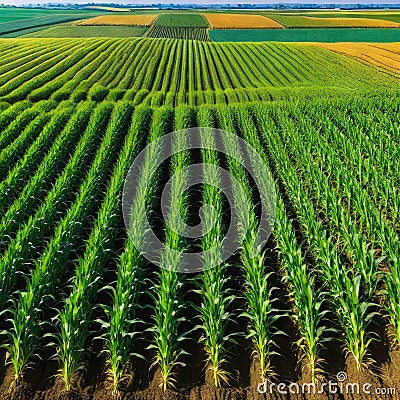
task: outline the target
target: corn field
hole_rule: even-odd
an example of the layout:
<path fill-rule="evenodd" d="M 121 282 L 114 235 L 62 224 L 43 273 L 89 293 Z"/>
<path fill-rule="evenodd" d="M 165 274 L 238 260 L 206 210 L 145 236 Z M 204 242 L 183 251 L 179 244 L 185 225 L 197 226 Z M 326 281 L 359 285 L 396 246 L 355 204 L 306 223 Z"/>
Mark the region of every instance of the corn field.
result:
<path fill-rule="evenodd" d="M 324 50 L 300 45 L 256 44 L 217 44 L 204 41 L 161 39 L 94 39 L 73 41 L 15 41 L 15 46 L 6 52 L 6 41 L 0 41 L 0 325 L 0 366 L 6 371 L 2 383 L 5 392 L 28 397 L 31 389 L 41 398 L 58 398 L 58 391 L 93 399 L 100 392 L 109 398 L 160 398 L 168 392 L 174 398 L 226 398 L 257 399 L 257 383 L 296 381 L 322 382 L 342 370 L 352 379 L 379 379 L 386 386 L 395 385 L 384 368 L 393 368 L 400 345 L 400 144 L 399 97 L 395 87 L 398 77 L 380 71 Z M 275 217 L 268 242 L 254 254 L 266 176 L 256 183 L 243 164 L 258 165 L 254 156 L 241 151 L 238 140 L 246 141 L 270 170 L 276 197 Z M 166 246 L 157 265 L 147 260 L 133 242 L 146 228 L 147 219 Z M 142 149 L 146 149 L 126 230 L 122 208 L 124 184 L 131 165 Z M 175 155 L 163 161 L 160 149 L 148 146 L 171 132 L 198 126 L 202 150 L 189 151 L 189 135 L 179 134 L 171 145 Z M 242 240 L 236 253 L 223 262 L 219 252 L 209 251 L 221 244 L 234 215 L 236 232 Z M 183 253 L 199 249 L 204 252 L 204 270 L 193 275 L 179 269 Z M 237 150 L 227 156 L 214 149 L 216 138 L 208 128 L 221 129 L 234 135 L 219 145 Z M 207 182 L 187 188 L 190 177 L 188 167 L 199 162 Z M 197 226 L 200 218 L 204 235 L 197 242 L 182 235 L 183 225 Z M 221 168 L 229 172 L 232 206 L 221 189 L 224 183 Z M 171 178 L 170 195 L 164 215 L 160 205 L 164 188 Z M 381 87 L 370 87 L 372 74 Z M 272 101 L 290 96 L 292 100 Z M 343 87 L 333 85 L 338 78 Z"/>
<path fill-rule="evenodd" d="M 348 95 L 374 89 L 387 90 L 398 86 L 398 75 L 391 75 L 379 69 L 373 69 L 361 63 L 327 50 L 302 44 L 290 45 L 275 43 L 218 43 L 194 40 L 154 39 L 91 39 L 53 39 L 13 39 L 15 47 L 8 51 L 7 39 L 0 41 L 0 52 L 5 55 L 0 58 L 0 102 L 14 103 L 18 101 L 27 100 L 35 103 L 44 100 L 64 101 L 69 100 L 75 103 L 82 101 L 124 100 L 153 107 L 164 106 L 218 104 L 222 105 L 254 101 L 284 100 L 290 98 L 304 98 L 327 97 L 339 94 Z"/>

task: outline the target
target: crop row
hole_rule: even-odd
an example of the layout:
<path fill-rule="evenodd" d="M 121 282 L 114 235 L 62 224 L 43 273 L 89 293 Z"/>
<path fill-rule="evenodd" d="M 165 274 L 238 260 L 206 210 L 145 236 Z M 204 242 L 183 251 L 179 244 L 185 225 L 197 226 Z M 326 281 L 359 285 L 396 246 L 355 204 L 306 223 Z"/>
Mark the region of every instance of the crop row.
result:
<path fill-rule="evenodd" d="M 210 37 L 209 37 L 207 28 L 178 27 L 166 27 L 157 25 L 153 25 L 153 27 L 146 33 L 146 37 L 153 38 L 166 38 L 179 39 L 190 40 L 211 41 Z"/>
<path fill-rule="evenodd" d="M 0 43 L 4 51 L 0 53 L 0 99 L 11 103 L 25 99 L 36 101 L 51 99 L 59 101 L 68 99 L 78 102 L 87 99 L 97 101 L 123 99 L 154 106 L 183 104 L 198 105 L 206 103 L 227 103 L 303 96 L 307 97 L 310 93 L 328 96 L 336 91 L 370 90 L 379 87 L 396 87 L 397 78 L 330 51 L 312 46 L 269 43 L 258 44 L 236 43 L 212 43 L 197 40 L 151 39 L 98 39 L 85 40 L 71 39 L 67 41 L 52 40 L 46 41 L 47 47 L 43 47 L 44 41 L 35 38 L 18 45 L 18 50 L 7 51 L 7 42 Z M 164 28 L 178 30 L 187 28 Z"/>

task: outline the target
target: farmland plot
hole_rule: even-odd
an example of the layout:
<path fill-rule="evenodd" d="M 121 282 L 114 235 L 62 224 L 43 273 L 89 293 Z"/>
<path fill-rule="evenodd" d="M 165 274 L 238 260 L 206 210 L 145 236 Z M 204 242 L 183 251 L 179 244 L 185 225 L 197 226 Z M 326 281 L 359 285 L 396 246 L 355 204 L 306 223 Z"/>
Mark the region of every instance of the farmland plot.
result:
<path fill-rule="evenodd" d="M 203 16 L 206 18 L 212 29 L 257 29 L 280 28 L 284 28 L 281 24 L 270 18 L 259 15 L 247 15 L 218 13 L 218 14 L 207 13 Z"/>
<path fill-rule="evenodd" d="M 319 44 L 317 45 L 327 49 L 359 59 L 368 64 L 373 65 L 398 73 L 400 72 L 400 46 L 397 44 L 380 44 L 374 45 L 363 43 L 358 44 L 352 43 L 348 44 Z"/>
<path fill-rule="evenodd" d="M 276 20 L 287 28 L 399 28 L 399 21 L 392 21 L 384 19 L 374 18 L 367 18 L 365 15 L 362 19 L 355 16 L 350 17 L 338 15 L 334 17 L 327 15 L 323 17 L 303 15 L 272 15 Z"/>
<path fill-rule="evenodd" d="M 157 17 L 156 15 L 103 15 L 97 17 L 86 19 L 82 21 L 76 23 L 77 25 L 88 26 L 116 25 L 129 26 L 143 26 L 141 27 L 150 26 Z"/>
<path fill-rule="evenodd" d="M 69 10 L 56 12 L 56 10 L 30 10 L 0 9 L 0 36 L 20 32 L 24 32 L 24 30 L 27 34 L 29 29 L 33 29 L 45 26 L 50 26 L 55 24 L 64 23 L 97 15 L 99 14 L 94 11 L 88 11 L 84 10 L 80 11 L 76 10 L 75 12 Z"/>
<path fill-rule="evenodd" d="M 340 92 L 349 94 L 353 92 L 381 87 L 395 87 L 398 77 L 368 66 L 339 54 L 313 46 L 304 45 L 212 43 L 167 39 L 148 40 L 144 39 L 93 39 L 71 39 L 66 41 L 33 39 L 19 42 L 18 51 L 8 52 L 0 68 L 2 75 L 0 79 L 0 99 L 9 102 L 26 99 L 37 101 L 46 99 L 79 101 L 89 99 L 100 101 L 106 98 L 117 100 L 124 97 L 131 100 L 136 104 L 159 105 L 222 103 L 292 98 L 314 95 L 322 97 Z M 7 46 L 6 40 L 0 45 Z"/>
<path fill-rule="evenodd" d="M 252 399 L 258 383 L 275 374 L 284 381 L 289 373 L 297 379 L 321 377 L 323 365 L 335 371 L 342 347 L 346 350 L 345 365 L 349 379 L 364 379 L 378 385 L 369 367 L 380 354 L 371 341 L 375 323 L 388 330 L 393 347 L 400 342 L 398 299 L 400 295 L 399 277 L 399 166 L 395 159 L 400 143 L 397 126 L 391 118 L 399 100 L 386 95 L 367 98 L 333 99 L 281 104 L 163 108 L 133 107 L 132 102 L 63 102 L 58 105 L 51 101 L 39 103 L 19 102 L 2 111 L 2 166 L 6 166 L 0 190 L 13 196 L 2 197 L 1 289 L 0 305 L 8 317 L 3 319 L 3 339 L 12 360 L 5 384 L 29 382 L 28 367 L 45 344 L 58 361 L 45 377 L 47 388 L 40 395 L 57 396 L 60 389 L 79 391 L 76 381 L 80 367 L 104 347 L 104 358 L 111 386 L 95 386 L 109 395 L 138 386 L 155 399 L 165 390 L 175 390 L 184 398 L 203 384 L 213 393 L 229 392 L 230 385 L 239 386 L 242 395 Z M 243 187 L 244 198 L 234 185 L 232 193 L 240 227 L 249 227 L 243 234 L 244 242 L 236 257 L 221 265 L 215 258 L 205 259 L 212 267 L 194 277 L 176 272 L 179 261 L 166 251 L 161 260 L 169 268 L 161 269 L 145 261 L 132 243 L 123 225 L 120 204 L 123 183 L 130 165 L 141 149 L 174 129 L 184 129 L 197 125 L 226 129 L 251 144 L 271 170 L 276 191 L 276 221 L 272 228 L 271 244 L 256 258 L 249 256 L 258 225 L 257 203 L 261 194 L 250 183 L 241 153 L 226 158 L 226 169 Z M 202 202 L 215 205 L 215 214 L 203 216 L 207 234 L 196 246 L 207 251 L 225 234 L 224 198 L 216 187 L 205 185 L 198 189 L 183 190 L 189 177 L 185 171 L 195 155 L 181 150 L 189 136 L 182 135 L 172 144 L 177 154 L 155 175 L 147 175 L 160 156 L 157 146 L 147 153 L 140 185 L 131 213 L 137 223 L 148 213 L 154 229 L 159 225 L 158 203 L 165 180 L 178 173 L 182 177 L 171 186 L 172 193 L 181 193 L 183 197 L 172 196 L 165 227 L 167 247 L 182 252 L 191 244 L 169 227 L 167 220 L 175 227 L 191 219 L 190 201 L 199 189 Z M 225 165 L 221 154 L 206 148 L 216 139 L 205 129 L 200 137 L 205 146 L 201 153 L 205 172 L 217 186 L 221 178 L 211 166 Z M 194 360 L 201 365 L 200 373 L 185 377 L 182 365 L 193 365 Z M 19 272 L 27 274 L 23 292 L 14 293 Z M 389 374 L 380 375 L 385 385 L 393 385 L 396 377 Z M 244 201 L 254 201 L 247 225 Z M 53 369 L 60 371 L 59 386 L 52 388 Z M 154 360 L 157 372 L 152 379 L 148 372 L 151 364 L 146 360 Z M 292 361 L 281 368 L 280 357 L 289 357 Z M 250 368 L 233 373 L 238 362 Z M 300 356 L 293 359 L 293 336 Z M 49 325 L 56 306 L 55 324 Z M 358 319 L 356 325 L 349 319 L 352 314 Z M 55 341 L 43 335 L 51 332 Z M 33 362 L 33 374 L 40 368 Z M 393 367 L 383 364 L 383 372 Z M 302 374 L 293 362 L 304 368 Z M 101 288 L 110 295 L 102 297 Z M 131 229 L 142 229 L 135 223 Z M 396 357 L 387 349 L 387 356 Z"/>
<path fill-rule="evenodd" d="M 27 34 L 21 35 L 22 37 L 41 38 L 86 38 L 101 37 L 118 38 L 141 37 L 146 33 L 147 29 L 146 27 L 120 25 L 122 26 L 86 26 L 82 25 L 76 26 L 62 25 L 64 26 L 55 26 L 50 28 L 44 29 Z"/>
<path fill-rule="evenodd" d="M 147 37 L 160 38 L 165 38 L 184 39 L 191 40 L 210 41 L 208 34 L 208 24 L 204 17 L 200 14 L 178 13 L 174 13 L 170 14 L 160 14 L 146 35 Z"/>
<path fill-rule="evenodd" d="M 203 28 L 179 27 L 165 27 L 163 26 L 155 25 L 147 32 L 146 36 L 150 38 L 164 38 L 181 39 L 188 40 L 211 41 L 207 29 Z"/>
<path fill-rule="evenodd" d="M 385 399 L 396 399 L 400 373 L 400 172 L 399 77 L 396 62 L 400 50 L 397 44 L 343 46 L 264 43 L 210 43 L 198 40 L 150 39 L 32 39 L 0 40 L 0 337 L 1 397 L 8 400 L 99 399 L 259 400 L 264 387 L 276 399 L 297 400 L 299 395 L 275 393 L 277 382 L 319 389 L 331 379 L 388 390 Z M 160 14 L 158 29 L 207 29 L 207 22 L 199 14 Z M 341 393 L 341 400 L 364 400 L 364 395 Z M 234 244 L 233 252 L 225 252 L 227 244 Z M 78 29 L 97 28 L 92 26 L 74 26 Z M 320 400 L 333 398 L 325 392 Z"/>
<path fill-rule="evenodd" d="M 168 14 L 160 14 L 156 21 L 156 25 L 167 27 L 184 27 L 203 28 L 207 28 L 208 24 L 204 17 L 200 14 L 186 13 L 172 13 Z"/>

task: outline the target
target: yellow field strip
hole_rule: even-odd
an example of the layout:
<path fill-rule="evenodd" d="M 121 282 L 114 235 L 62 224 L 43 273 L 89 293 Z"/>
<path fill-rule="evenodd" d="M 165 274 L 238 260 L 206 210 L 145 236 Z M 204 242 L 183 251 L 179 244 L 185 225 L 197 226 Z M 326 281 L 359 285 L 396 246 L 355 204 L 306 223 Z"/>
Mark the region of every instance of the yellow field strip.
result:
<path fill-rule="evenodd" d="M 383 68 L 393 72 L 400 73 L 400 43 L 381 44 L 363 43 L 312 43 L 311 45 L 320 47 L 354 58 L 361 60 L 365 63 Z"/>
<path fill-rule="evenodd" d="M 373 44 L 373 46 L 395 53 L 400 55 L 400 43 L 386 43 L 382 44 L 376 43 L 378 44 Z"/>
<path fill-rule="evenodd" d="M 155 15 L 104 15 L 80 21 L 76 25 L 94 26 L 109 25 L 132 26 L 147 26 L 151 25 L 157 16 Z"/>
<path fill-rule="evenodd" d="M 361 15 L 359 14 L 368 15 L 380 15 L 385 16 L 396 15 L 400 15 L 400 11 L 385 10 L 377 11 L 372 11 L 360 10 L 356 11 L 352 10 L 351 11 L 343 10 L 339 11 L 337 10 L 334 10 L 330 11 L 305 11 L 300 14 L 305 14 L 334 15 L 339 15 L 343 14 L 354 15 Z M 290 15 L 294 15 L 296 14 L 290 13 L 283 13 L 281 14 Z"/>
<path fill-rule="evenodd" d="M 332 27 L 347 27 L 360 28 L 364 27 L 373 28 L 400 28 L 400 23 L 395 22 L 382 19 L 364 18 L 328 18 L 321 18 L 308 16 L 303 18 L 317 22 L 319 22 L 324 25 Z"/>
<path fill-rule="evenodd" d="M 281 24 L 274 20 L 265 16 L 257 15 L 214 13 L 204 13 L 203 15 L 209 23 L 212 29 L 261 29 L 280 28 L 284 28 Z"/>
<path fill-rule="evenodd" d="M 116 7 L 98 6 L 90 6 L 87 8 L 91 9 L 107 11 L 118 12 L 130 12 L 130 8 L 120 8 Z"/>

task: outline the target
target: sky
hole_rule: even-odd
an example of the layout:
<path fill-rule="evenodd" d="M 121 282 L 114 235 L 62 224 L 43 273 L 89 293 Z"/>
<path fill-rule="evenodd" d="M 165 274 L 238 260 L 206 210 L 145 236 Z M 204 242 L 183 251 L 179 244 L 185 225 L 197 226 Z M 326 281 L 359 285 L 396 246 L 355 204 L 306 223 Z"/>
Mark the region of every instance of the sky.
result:
<path fill-rule="evenodd" d="M 0 3 L 11 5 L 21 5 L 30 3 L 33 4 L 40 3 L 42 4 L 52 2 L 67 3 L 84 4 L 90 2 L 95 2 L 99 4 L 104 3 L 133 4 L 149 4 L 158 3 L 167 4 L 171 3 L 180 4 L 212 4 L 210 3 L 219 4 L 238 4 L 242 3 L 259 4 L 294 3 L 330 4 L 335 3 L 335 1 L 323 0 L 181 0 L 177 1 L 171 0 L 0 0 Z M 337 4 L 355 4 L 359 3 L 364 4 L 399 4 L 400 0 L 337 0 Z"/>

